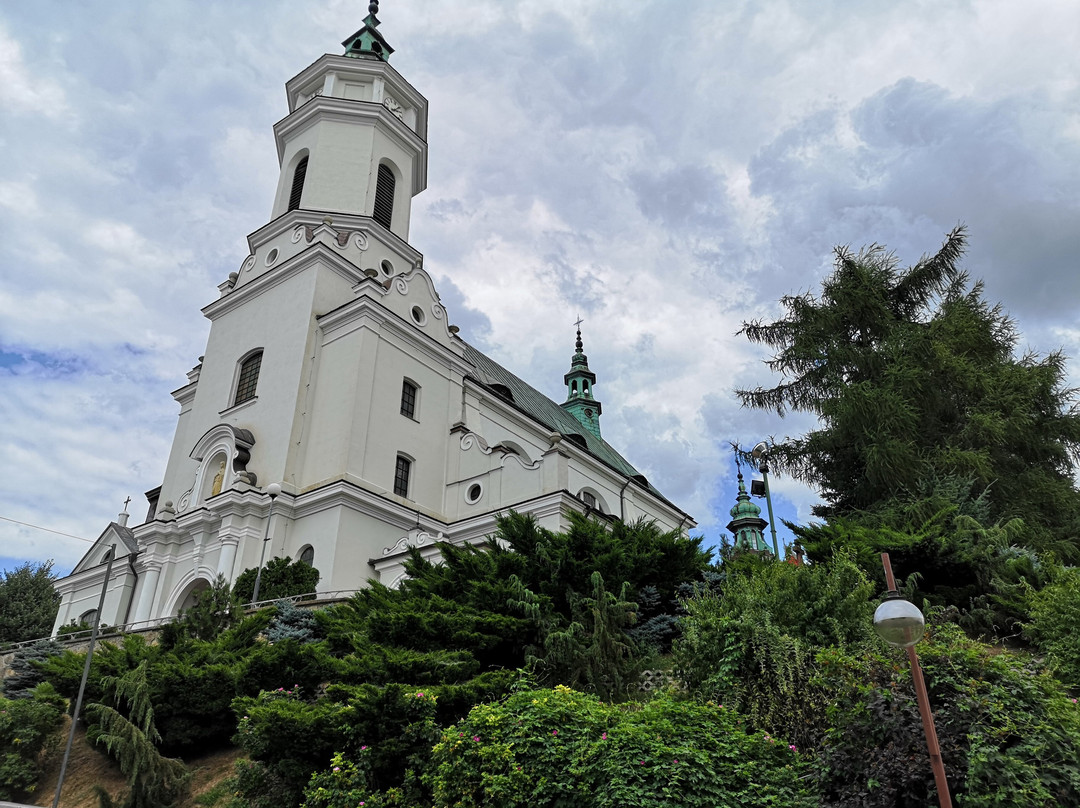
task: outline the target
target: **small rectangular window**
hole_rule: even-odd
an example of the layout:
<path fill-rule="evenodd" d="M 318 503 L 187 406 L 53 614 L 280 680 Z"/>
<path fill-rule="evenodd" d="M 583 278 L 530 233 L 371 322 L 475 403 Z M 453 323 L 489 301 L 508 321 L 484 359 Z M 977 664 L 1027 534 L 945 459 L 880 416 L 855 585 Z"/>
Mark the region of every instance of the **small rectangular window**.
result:
<path fill-rule="evenodd" d="M 597 503 L 596 497 L 591 493 L 587 491 L 583 491 L 581 495 L 581 499 L 586 506 L 591 509 L 596 509 Z"/>
<path fill-rule="evenodd" d="M 246 358 L 241 365 L 237 384 L 236 393 L 233 404 L 238 405 L 255 397 L 256 389 L 261 365 L 262 353 L 261 351 Z"/>
<path fill-rule="evenodd" d="M 400 410 L 401 414 L 409 418 L 415 418 L 416 407 L 417 386 L 407 380 L 404 380 L 402 387 Z"/>
<path fill-rule="evenodd" d="M 396 465 L 394 481 L 394 494 L 407 498 L 408 495 L 409 480 L 411 468 L 411 461 L 407 458 L 399 455 L 396 461 Z"/>

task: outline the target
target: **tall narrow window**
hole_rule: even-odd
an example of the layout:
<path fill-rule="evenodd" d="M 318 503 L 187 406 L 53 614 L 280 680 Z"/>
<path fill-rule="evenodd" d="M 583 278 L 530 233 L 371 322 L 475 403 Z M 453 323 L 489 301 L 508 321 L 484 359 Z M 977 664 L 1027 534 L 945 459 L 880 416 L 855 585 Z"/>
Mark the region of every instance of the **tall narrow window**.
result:
<path fill-rule="evenodd" d="M 386 164 L 380 164 L 378 168 L 373 217 L 378 222 L 387 228 L 391 227 L 395 193 L 396 179 L 391 169 Z"/>
<path fill-rule="evenodd" d="M 250 355 L 241 363 L 233 405 L 238 405 L 254 398 L 262 360 L 262 350 Z"/>
<path fill-rule="evenodd" d="M 293 180 L 287 209 L 288 211 L 299 209 L 306 175 L 308 163 L 308 157 L 304 156 L 297 164 L 294 170 Z"/>
<path fill-rule="evenodd" d="M 405 379 L 402 386 L 401 400 L 400 413 L 409 418 L 414 418 L 416 410 L 417 389 L 416 385 Z"/>
<path fill-rule="evenodd" d="M 313 567 L 314 551 L 312 545 L 306 545 L 301 551 L 298 558 L 298 561 Z"/>
<path fill-rule="evenodd" d="M 398 455 L 396 461 L 396 465 L 394 481 L 394 493 L 403 497 L 408 497 L 409 480 L 411 468 L 411 462 L 406 456 Z"/>

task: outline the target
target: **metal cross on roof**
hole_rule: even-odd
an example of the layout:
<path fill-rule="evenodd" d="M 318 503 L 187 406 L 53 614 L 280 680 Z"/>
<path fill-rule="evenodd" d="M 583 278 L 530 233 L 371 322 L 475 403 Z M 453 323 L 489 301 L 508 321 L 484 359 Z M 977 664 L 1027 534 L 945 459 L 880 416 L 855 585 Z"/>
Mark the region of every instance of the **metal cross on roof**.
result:
<path fill-rule="evenodd" d="M 580 317 L 580 315 L 578 315 L 578 319 L 576 320 L 575 325 L 576 326 L 578 330 L 580 330 L 580 326 L 583 322 L 583 321 Z"/>

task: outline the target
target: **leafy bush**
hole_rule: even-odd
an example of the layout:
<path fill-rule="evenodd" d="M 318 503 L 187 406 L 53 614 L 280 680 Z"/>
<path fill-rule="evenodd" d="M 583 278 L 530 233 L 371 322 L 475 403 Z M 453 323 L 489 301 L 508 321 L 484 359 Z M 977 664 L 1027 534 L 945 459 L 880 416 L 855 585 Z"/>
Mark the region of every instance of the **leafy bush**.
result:
<path fill-rule="evenodd" d="M 511 696 L 505 703 L 477 706 L 464 721 L 448 729 L 433 750 L 433 773 L 428 776 L 437 805 L 551 806 L 593 808 L 651 806 L 725 808 L 781 805 L 790 808 L 815 805 L 813 795 L 800 778 L 808 773 L 808 763 L 788 744 L 763 734 L 744 731 L 735 712 L 716 705 L 682 701 L 666 693 L 645 704 L 611 705 L 561 686 L 552 691 L 528 691 Z"/>
<path fill-rule="evenodd" d="M 1032 593 L 1030 597 L 1031 622 L 1025 626 L 1025 633 L 1034 643 L 1039 650 L 1046 654 L 1049 665 L 1059 678 L 1075 691 L 1080 687 L 1080 609 L 1080 568 L 1066 568 L 1055 574 L 1051 583 L 1040 591 Z"/>
<path fill-rule="evenodd" d="M 967 639 L 957 626 L 934 625 L 919 649 L 949 782 L 958 803 L 970 807 L 1018 805 L 1034 808 L 1080 804 L 1080 710 L 1054 678 L 1037 672 L 1028 655 L 1008 653 Z M 900 651 L 869 652 L 854 656 L 835 649 L 818 656 L 821 684 L 832 696 L 829 731 L 822 748 L 821 765 L 824 804 L 903 808 L 933 804 L 935 792 L 921 725 L 907 666 Z"/>
<path fill-rule="evenodd" d="M 0 698 L 0 800 L 17 801 L 31 794 L 41 774 L 42 751 L 46 748 L 55 732 L 63 723 L 64 701 L 49 684 L 39 684 L 25 697 L 15 700 Z"/>
<path fill-rule="evenodd" d="M 314 593 L 320 579 L 319 571 L 306 562 L 298 561 L 292 562 L 289 557 L 271 559 L 262 569 L 261 577 L 258 576 L 258 568 L 248 568 L 237 577 L 233 586 L 233 595 L 242 603 L 250 603 L 253 597 L 256 578 L 260 581 L 259 601 L 276 600 Z"/>
<path fill-rule="evenodd" d="M 714 590 L 705 591 L 686 601 L 682 638 L 675 643 L 676 668 L 691 691 L 745 712 L 753 727 L 790 738 L 808 751 L 816 747 L 826 729 L 827 694 L 813 684 L 817 670 L 815 656 L 820 648 L 835 644 L 859 644 L 870 640 L 872 628 L 871 584 L 847 554 L 839 553 L 829 562 L 804 567 L 774 562 L 746 562 Z"/>

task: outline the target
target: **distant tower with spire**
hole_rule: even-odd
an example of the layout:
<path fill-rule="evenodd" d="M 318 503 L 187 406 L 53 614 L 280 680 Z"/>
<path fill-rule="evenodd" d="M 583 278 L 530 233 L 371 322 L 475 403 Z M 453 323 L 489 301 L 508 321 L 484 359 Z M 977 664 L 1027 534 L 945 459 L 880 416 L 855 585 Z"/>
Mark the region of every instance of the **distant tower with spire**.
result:
<path fill-rule="evenodd" d="M 583 344 L 580 326 L 583 321 L 579 318 L 575 324 L 577 328 L 575 348 L 569 372 L 564 375 L 564 382 L 567 386 L 567 399 L 561 406 L 573 415 L 597 438 L 601 438 L 599 419 L 602 410 L 601 403 L 593 397 L 593 387 L 597 377 L 589 369 L 587 356 L 583 353 Z"/>
<path fill-rule="evenodd" d="M 760 552 L 770 552 L 764 540 L 763 532 L 768 522 L 760 517 L 761 508 L 753 503 L 746 489 L 741 471 L 738 475 L 738 487 L 737 504 L 729 510 L 732 518 L 726 528 L 733 533 L 735 538 L 734 543 L 736 548 Z"/>

